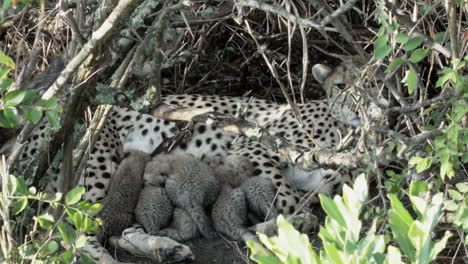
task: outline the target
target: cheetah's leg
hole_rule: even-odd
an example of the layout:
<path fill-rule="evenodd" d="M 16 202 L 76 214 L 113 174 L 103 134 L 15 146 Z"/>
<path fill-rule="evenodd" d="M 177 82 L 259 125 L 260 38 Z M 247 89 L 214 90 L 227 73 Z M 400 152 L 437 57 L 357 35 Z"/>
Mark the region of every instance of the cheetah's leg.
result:
<path fill-rule="evenodd" d="M 159 263 L 176 262 L 188 260 L 194 261 L 194 255 L 188 246 L 179 243 L 169 238 L 149 235 L 144 232 L 142 228 L 131 227 L 125 230 L 124 231 L 121 238 L 110 240 L 114 247 L 124 249 L 135 255 L 145 256 L 157 261 Z"/>

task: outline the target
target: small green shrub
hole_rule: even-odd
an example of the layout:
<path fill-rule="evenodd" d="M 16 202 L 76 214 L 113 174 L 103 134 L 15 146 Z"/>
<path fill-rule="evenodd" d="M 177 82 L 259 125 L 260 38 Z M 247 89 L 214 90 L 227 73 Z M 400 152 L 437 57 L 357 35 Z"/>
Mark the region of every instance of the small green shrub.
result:
<path fill-rule="evenodd" d="M 78 250 L 84 246 L 87 240 L 87 233 L 92 233 L 96 231 L 99 225 L 93 216 L 102 208 L 100 204 L 91 204 L 80 200 L 85 191 L 84 187 L 79 187 L 72 190 L 64 197 L 59 193 L 53 198 L 44 193 L 38 191 L 33 187 L 28 187 L 26 183 L 22 178 L 2 173 L 3 183 L 4 188 L 0 194 L 2 198 L 0 206 L 3 223 L 1 237 L 0 263 L 21 263 L 25 260 L 29 263 L 42 263 L 67 264 L 76 262 Z M 55 219 L 50 212 L 42 212 L 38 209 L 33 209 L 35 201 L 38 207 L 45 203 L 52 208 L 61 212 Z M 80 253 L 83 263 L 95 263 L 86 254 Z"/>
<path fill-rule="evenodd" d="M 307 236 L 298 232 L 281 215 L 278 219 L 278 235 L 271 238 L 259 233 L 261 244 L 251 241 L 247 242 L 252 251 L 251 259 L 260 264 L 284 263 L 292 264 L 339 263 L 348 264 L 357 263 L 403 263 L 401 251 L 411 263 L 418 264 L 430 263 L 445 246 L 447 241 L 451 234 L 447 232 L 440 241 L 433 241 L 432 235 L 441 214 L 443 205 L 443 194 L 439 193 L 433 196 L 430 203 L 418 196 L 428 189 L 426 184 L 418 182 L 411 185 L 413 192 L 408 195 L 417 216 L 415 220 L 394 193 L 389 195 L 392 207 L 389 212 L 389 226 L 392 236 L 388 237 L 377 232 L 377 220 L 372 221 L 370 229 L 364 229 L 360 215 L 363 211 L 368 195 L 367 183 L 364 175 L 360 175 L 355 182 L 353 188 L 346 185 L 343 188 L 343 196 L 336 196 L 332 199 L 324 195 L 320 196 L 321 205 L 327 215 L 325 222 L 325 226 L 320 228 L 319 237 L 323 246 L 318 252 L 312 248 Z M 400 248 L 389 244 L 389 239 L 396 241 Z"/>

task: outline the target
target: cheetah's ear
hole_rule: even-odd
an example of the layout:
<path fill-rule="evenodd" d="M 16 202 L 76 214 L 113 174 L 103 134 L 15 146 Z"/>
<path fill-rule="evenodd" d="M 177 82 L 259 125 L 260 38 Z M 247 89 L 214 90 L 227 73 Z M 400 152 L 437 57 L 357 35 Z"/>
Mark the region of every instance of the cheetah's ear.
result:
<path fill-rule="evenodd" d="M 119 92 L 114 96 L 115 104 L 122 107 L 128 107 L 130 104 L 130 100 L 124 93 L 120 92 Z"/>
<path fill-rule="evenodd" d="M 328 76 L 329 76 L 332 71 L 333 70 L 329 67 L 322 64 L 315 64 L 312 68 L 312 74 L 316 80 L 320 83 L 323 83 Z"/>

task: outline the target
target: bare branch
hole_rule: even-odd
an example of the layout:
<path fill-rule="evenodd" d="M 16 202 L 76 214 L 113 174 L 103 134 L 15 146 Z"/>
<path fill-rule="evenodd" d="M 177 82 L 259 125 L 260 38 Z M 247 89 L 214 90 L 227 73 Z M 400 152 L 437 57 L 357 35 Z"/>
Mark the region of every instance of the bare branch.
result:
<path fill-rule="evenodd" d="M 317 29 L 328 31 L 336 32 L 338 31 L 334 28 L 322 26 L 322 25 L 312 21 L 309 19 L 305 19 L 294 15 L 290 13 L 278 5 L 272 5 L 261 2 L 254 0 L 238 0 L 234 2 L 238 8 L 245 7 L 251 7 L 256 8 L 262 10 L 266 12 L 270 12 L 280 16 L 296 24 L 311 27 Z"/>
<path fill-rule="evenodd" d="M 332 13 L 328 15 L 321 21 L 320 25 L 323 27 L 330 23 L 334 20 L 338 18 L 338 17 L 346 12 L 352 8 L 354 8 L 353 7 L 357 1 L 358 0 L 350 0 L 344 4 L 337 9 Z"/>
<path fill-rule="evenodd" d="M 422 143 L 427 140 L 435 137 L 442 134 L 444 130 L 440 129 L 436 129 L 431 131 L 421 133 L 411 137 L 407 137 L 395 131 L 379 127 L 372 127 L 371 130 L 378 133 L 382 133 L 398 139 L 404 143 L 408 145 L 414 145 Z"/>
<path fill-rule="evenodd" d="M 405 113 L 414 111 L 428 106 L 439 102 L 455 99 L 459 99 L 459 96 L 455 95 L 452 93 L 445 93 L 431 99 L 422 102 L 407 106 L 399 107 L 391 107 L 384 110 L 387 112 L 394 112 Z"/>

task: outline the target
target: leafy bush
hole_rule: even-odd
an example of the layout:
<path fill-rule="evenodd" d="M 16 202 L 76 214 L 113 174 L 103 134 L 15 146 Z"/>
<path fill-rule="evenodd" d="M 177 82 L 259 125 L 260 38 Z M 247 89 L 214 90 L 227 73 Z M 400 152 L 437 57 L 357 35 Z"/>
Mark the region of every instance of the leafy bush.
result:
<path fill-rule="evenodd" d="M 429 202 L 419 196 L 425 193 L 420 190 L 427 190 L 427 184 L 419 182 L 413 183 L 411 188 L 414 192 L 408 195 L 417 216 L 415 220 L 394 193 L 390 194 L 391 208 L 389 212 L 389 227 L 393 239 L 398 243 L 399 248 L 389 244 L 389 238 L 383 235 L 378 235 L 377 228 L 377 221 L 373 220 L 371 226 L 368 230 L 363 229 L 363 223 L 360 216 L 367 201 L 368 193 L 367 183 L 364 175 L 360 175 L 355 182 L 353 188 L 346 185 L 343 188 L 343 196 L 336 196 L 332 199 L 324 195 L 320 195 L 320 202 L 327 215 L 325 222 L 325 226 L 320 228 L 319 237 L 324 247 L 318 253 L 313 249 L 306 235 L 300 233 L 280 215 L 278 219 L 278 236 L 270 237 L 260 234 L 258 235 L 264 246 L 252 241 L 247 242 L 252 251 L 251 259 L 260 264 L 285 263 L 290 264 L 329 263 L 403 263 L 401 251 L 411 263 L 420 264 L 430 263 L 445 247 L 447 241 L 451 234 L 447 231 L 439 241 L 435 241 L 431 238 L 442 212 L 443 202 L 443 194 L 439 193 L 433 196 Z"/>
<path fill-rule="evenodd" d="M 79 187 L 72 190 L 63 198 L 59 192 L 53 199 L 43 192 L 37 192 L 33 186 L 29 188 L 24 180 L 20 177 L 4 174 L 4 163 L 2 167 L 3 188 L 1 195 L 2 199 L 0 206 L 3 221 L 2 232 L 0 236 L 1 242 L 0 261 L 8 263 L 21 263 L 26 260 L 36 263 L 75 263 L 78 250 L 84 246 L 87 240 L 86 232 L 95 232 L 99 225 L 93 217 L 102 207 L 98 204 L 91 204 L 80 200 L 85 191 L 84 187 Z M 42 212 L 38 209 L 32 209 L 39 206 L 46 204 L 61 213 L 55 219 L 50 212 Z M 81 253 L 83 263 L 94 263 L 89 257 Z"/>
<path fill-rule="evenodd" d="M 37 95 L 37 91 L 33 90 L 26 90 L 22 89 L 16 90 L 11 90 L 15 81 L 7 76 L 15 67 L 13 60 L 0 51 L 0 96 L 2 99 L 0 105 L 0 127 L 12 128 L 18 125 L 22 114 L 30 121 L 35 124 L 39 122 L 45 113 L 45 115 L 54 130 L 58 128 L 58 114 L 63 111 L 62 107 L 58 104 L 58 100 L 56 97 L 52 97 L 46 100 L 45 99 L 41 99 L 35 102 Z"/>

